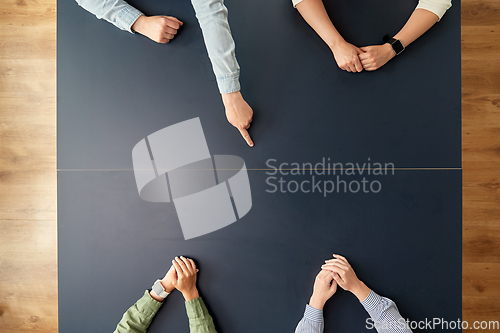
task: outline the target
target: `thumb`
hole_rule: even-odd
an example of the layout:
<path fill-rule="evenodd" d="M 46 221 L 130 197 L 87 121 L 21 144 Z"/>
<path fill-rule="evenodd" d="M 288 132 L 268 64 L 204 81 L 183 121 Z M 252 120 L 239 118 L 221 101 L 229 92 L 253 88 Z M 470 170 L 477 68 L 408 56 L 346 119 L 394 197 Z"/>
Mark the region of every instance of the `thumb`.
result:
<path fill-rule="evenodd" d="M 365 52 L 369 51 L 369 47 L 362 47 L 359 49 L 363 52 Z"/>
<path fill-rule="evenodd" d="M 170 18 L 176 21 L 182 26 L 183 24 L 184 23 L 175 17 L 171 16 L 168 18 Z"/>
<path fill-rule="evenodd" d="M 241 132 L 240 133 L 250 147 L 253 147 L 254 145 L 254 144 L 247 130 L 243 128 L 239 128 L 237 129 Z"/>
<path fill-rule="evenodd" d="M 364 53 L 363 48 L 356 48 L 358 55 Z"/>

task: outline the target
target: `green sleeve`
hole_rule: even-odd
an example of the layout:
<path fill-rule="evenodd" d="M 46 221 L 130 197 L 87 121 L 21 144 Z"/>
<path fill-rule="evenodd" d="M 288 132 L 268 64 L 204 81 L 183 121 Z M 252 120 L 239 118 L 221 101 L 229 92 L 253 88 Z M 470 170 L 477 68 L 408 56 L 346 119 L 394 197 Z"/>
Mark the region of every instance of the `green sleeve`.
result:
<path fill-rule="evenodd" d="M 134 305 L 129 308 L 123 316 L 114 333 L 145 333 L 150 325 L 157 312 L 163 303 L 155 300 L 150 296 L 149 291 L 146 290 L 142 298 L 137 301 Z"/>
<path fill-rule="evenodd" d="M 217 333 L 212 318 L 209 313 L 201 297 L 185 302 L 187 314 L 189 319 L 190 333 Z"/>

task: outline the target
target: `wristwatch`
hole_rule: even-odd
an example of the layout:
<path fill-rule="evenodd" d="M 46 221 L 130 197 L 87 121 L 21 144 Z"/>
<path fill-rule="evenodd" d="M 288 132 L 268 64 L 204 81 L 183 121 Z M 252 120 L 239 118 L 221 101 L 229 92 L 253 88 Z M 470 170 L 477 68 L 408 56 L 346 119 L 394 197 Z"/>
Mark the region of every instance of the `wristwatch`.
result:
<path fill-rule="evenodd" d="M 384 43 L 389 43 L 392 47 L 394 51 L 396 54 L 397 55 L 401 54 L 405 49 L 405 48 L 401 42 L 401 41 L 389 36 L 387 33 L 383 38 Z"/>
<path fill-rule="evenodd" d="M 166 292 L 161 283 L 159 279 L 157 280 L 156 280 L 152 287 L 153 292 L 158 296 L 164 298 L 168 296 L 169 294 L 170 293 Z"/>

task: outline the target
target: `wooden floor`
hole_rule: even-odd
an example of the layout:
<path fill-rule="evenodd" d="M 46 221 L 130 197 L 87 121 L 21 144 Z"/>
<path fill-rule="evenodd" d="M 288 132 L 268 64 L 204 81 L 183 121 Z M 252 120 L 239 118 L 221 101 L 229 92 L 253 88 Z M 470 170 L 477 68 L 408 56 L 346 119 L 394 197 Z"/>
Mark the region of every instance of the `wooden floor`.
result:
<path fill-rule="evenodd" d="M 500 320 L 500 0 L 463 0 L 462 5 L 462 79 L 463 125 L 462 129 L 463 175 L 463 275 L 462 284 L 463 296 L 462 301 L 463 319 L 471 322 L 477 320 Z"/>
<path fill-rule="evenodd" d="M 0 332 L 57 332 L 56 151 L 56 0 L 0 0 L 0 264 Z M 477 320 L 500 320 L 500 0 L 463 0 L 462 5 L 463 147 L 463 318 L 471 322 Z"/>

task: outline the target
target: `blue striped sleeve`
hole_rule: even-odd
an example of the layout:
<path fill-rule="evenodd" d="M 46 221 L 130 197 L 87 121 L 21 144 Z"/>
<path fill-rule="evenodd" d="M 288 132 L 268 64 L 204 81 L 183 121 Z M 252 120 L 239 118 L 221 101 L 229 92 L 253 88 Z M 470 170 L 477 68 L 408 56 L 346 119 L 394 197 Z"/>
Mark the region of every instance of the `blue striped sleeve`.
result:
<path fill-rule="evenodd" d="M 379 333 L 412 333 L 412 331 L 407 327 L 406 322 L 399 312 L 395 303 L 390 299 L 380 296 L 371 290 L 370 293 L 361 303 L 374 322 L 373 325 Z"/>
<path fill-rule="evenodd" d="M 322 333 L 324 330 L 324 324 L 323 311 L 310 306 L 311 305 L 306 305 L 304 315 L 302 319 L 298 324 L 296 328 L 295 333 Z"/>

